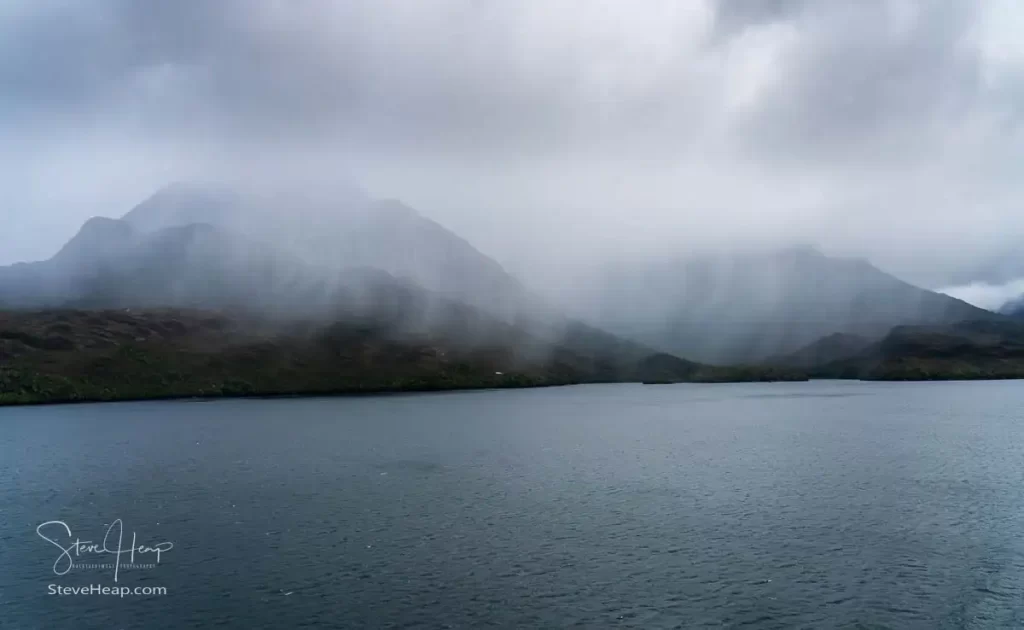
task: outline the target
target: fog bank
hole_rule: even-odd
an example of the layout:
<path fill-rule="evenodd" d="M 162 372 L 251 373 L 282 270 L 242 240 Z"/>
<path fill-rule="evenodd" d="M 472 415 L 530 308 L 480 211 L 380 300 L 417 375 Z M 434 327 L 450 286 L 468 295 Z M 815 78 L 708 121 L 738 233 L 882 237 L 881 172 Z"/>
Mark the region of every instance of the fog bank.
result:
<path fill-rule="evenodd" d="M 1015 251 L 1024 234 L 1020 165 L 1024 7 L 1010 0 L 982 3 L 899 0 L 734 2 L 654 0 L 645 3 L 556 0 L 535 3 L 375 0 L 294 4 L 263 0 L 101 0 L 85 2 L 0 2 L 0 185 L 6 195 L 0 209 L 0 263 L 48 258 L 92 215 L 119 216 L 171 180 L 345 178 L 377 198 L 397 198 L 463 236 L 520 276 L 542 283 L 551 271 L 640 256 L 662 257 L 704 249 L 810 243 L 830 254 L 863 256 L 901 277 L 929 287 L 1008 282 L 1024 276 L 1024 258 Z"/>

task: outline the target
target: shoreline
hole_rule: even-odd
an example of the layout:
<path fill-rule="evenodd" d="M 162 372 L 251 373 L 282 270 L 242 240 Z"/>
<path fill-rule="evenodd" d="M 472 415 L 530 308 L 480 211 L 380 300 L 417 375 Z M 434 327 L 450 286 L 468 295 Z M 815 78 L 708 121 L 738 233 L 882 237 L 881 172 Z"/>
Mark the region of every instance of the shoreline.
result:
<path fill-rule="evenodd" d="M 826 381 L 843 381 L 873 383 L 918 383 L 1023 380 L 1024 376 L 978 378 L 962 377 L 911 379 L 847 378 L 812 377 L 808 379 L 792 380 L 759 381 L 755 380 L 715 381 L 644 382 L 636 381 L 580 381 L 522 384 L 510 383 L 505 385 L 493 384 L 446 386 L 432 386 L 397 388 L 388 387 L 315 391 L 290 391 L 258 393 L 232 393 L 156 394 L 151 396 L 99 397 L 47 399 L 20 401 L 0 401 L 0 408 L 98 404 L 141 402 L 191 402 L 198 403 L 237 399 L 254 400 L 367 397 L 376 396 L 395 396 L 413 394 L 498 391 L 520 389 L 535 389 L 581 385 L 608 384 L 664 385 L 716 385 L 750 383 L 784 383 Z"/>
<path fill-rule="evenodd" d="M 231 399 L 268 400 L 295 398 L 330 398 L 384 396 L 395 396 L 405 394 L 446 393 L 452 392 L 546 388 L 595 383 L 583 381 L 579 382 L 560 382 L 525 384 L 512 383 L 504 385 L 488 384 L 484 385 L 434 386 L 395 388 L 382 387 L 378 388 L 346 389 L 315 391 L 269 392 L 265 393 L 169 394 L 157 394 L 150 396 L 130 396 L 105 398 L 97 397 L 69 398 L 21 401 L 0 401 L 0 409 L 12 407 L 28 407 L 58 405 L 80 405 L 131 402 L 212 402 Z"/>

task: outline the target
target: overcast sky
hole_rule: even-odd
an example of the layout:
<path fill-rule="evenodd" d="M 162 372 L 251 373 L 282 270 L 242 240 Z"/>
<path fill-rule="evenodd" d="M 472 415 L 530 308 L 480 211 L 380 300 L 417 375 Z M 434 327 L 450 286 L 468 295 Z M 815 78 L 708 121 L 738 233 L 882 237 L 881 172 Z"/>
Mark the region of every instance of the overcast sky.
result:
<path fill-rule="evenodd" d="M 933 288 L 976 281 L 1007 282 L 1024 273 L 1024 175 L 1024 37 L 1024 6 L 1015 0 L 958 1 L 678 0 L 423 0 L 312 1 L 233 0 L 0 0 L 0 263 L 49 257 L 91 215 L 120 216 L 160 186 L 173 180 L 218 177 L 225 170 L 351 176 L 376 196 L 400 198 L 523 274 L 556 260 L 573 263 L 612 253 L 667 255 L 710 244 L 814 243 L 829 253 L 866 256 L 883 268 Z"/>

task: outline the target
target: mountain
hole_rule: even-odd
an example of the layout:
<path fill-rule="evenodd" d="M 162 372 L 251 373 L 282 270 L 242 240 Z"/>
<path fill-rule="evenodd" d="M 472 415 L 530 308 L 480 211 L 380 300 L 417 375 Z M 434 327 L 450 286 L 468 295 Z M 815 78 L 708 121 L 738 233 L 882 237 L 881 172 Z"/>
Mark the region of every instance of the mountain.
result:
<path fill-rule="evenodd" d="M 251 313 L 230 313 L 189 309 L 130 309 L 110 310 L 63 309 L 0 311 L 0 404 L 213 396 L 356 393 L 554 385 L 591 382 L 658 380 L 662 381 L 764 379 L 771 374 L 739 374 L 710 370 L 670 355 L 586 355 L 562 345 L 543 344 L 543 352 L 520 328 L 496 326 L 469 344 L 461 326 L 398 331 L 387 320 L 350 318 L 333 321 L 292 318 L 277 321 Z"/>
<path fill-rule="evenodd" d="M 87 222 L 76 236 L 49 261 L 0 268 L 0 356 L 5 367 L 0 379 L 0 399 L 17 402 L 126 398 L 219 393 L 295 393 L 392 390 L 650 380 L 741 380 L 801 377 L 766 371 L 755 373 L 714 370 L 571 321 L 513 322 L 374 268 L 319 268 L 268 244 L 237 235 L 221 227 L 199 223 L 143 231 L 126 220 L 96 218 Z"/>
<path fill-rule="evenodd" d="M 551 345 L 596 359 L 595 370 L 614 380 L 620 377 L 623 365 L 635 363 L 656 352 L 578 322 L 554 318 L 510 321 L 374 268 L 318 268 L 278 249 L 207 224 L 193 224 L 142 232 L 126 220 L 95 218 L 87 222 L 80 231 L 56 256 L 46 261 L 0 268 L 0 308 L 34 309 L 49 308 L 105 309 L 166 307 L 225 310 L 281 320 L 304 318 L 322 322 L 360 320 L 397 333 L 438 333 L 467 345 L 489 343 L 518 347 L 520 352 L 546 353 Z M 685 361 L 676 366 L 688 371 L 697 365 Z"/>
<path fill-rule="evenodd" d="M 237 237 L 208 224 L 195 224 L 142 233 L 126 221 L 94 217 L 86 222 L 77 235 L 49 260 L 0 268 L 0 308 L 89 307 L 201 306 L 223 308 L 249 307 L 273 310 L 292 303 L 313 280 L 305 265 L 267 246 Z"/>
<path fill-rule="evenodd" d="M 866 337 L 842 333 L 834 333 L 818 340 L 792 353 L 766 359 L 765 364 L 783 366 L 800 369 L 808 369 L 857 356 L 872 345 L 872 341 Z"/>
<path fill-rule="evenodd" d="M 400 202 L 391 200 L 375 200 L 348 185 L 328 190 L 320 188 L 258 188 L 241 192 L 215 185 L 179 183 L 164 188 L 128 212 L 122 219 L 141 233 L 204 222 L 255 242 L 272 243 L 275 248 L 315 267 L 333 271 L 363 267 L 376 268 L 432 291 L 510 320 L 520 316 L 550 315 L 554 310 L 546 308 L 494 260 L 475 249 L 470 243 Z"/>
<path fill-rule="evenodd" d="M 0 311 L 0 404 L 199 396 L 346 393 L 550 385 L 585 381 L 594 378 L 587 362 L 563 350 L 554 350 L 546 360 L 517 356 L 511 348 L 485 345 L 470 347 L 439 335 L 397 338 L 385 326 L 348 321 L 331 323 L 292 320 L 287 324 L 222 313 L 182 309 Z"/>
<path fill-rule="evenodd" d="M 200 223 L 141 231 L 126 220 L 94 218 L 51 260 L 0 268 L 0 308 L 86 308 L 95 309 L 168 307 L 230 310 L 279 319 L 309 318 L 320 320 L 361 318 L 399 329 L 417 330 L 428 326 L 455 328 L 468 341 L 512 324 L 480 310 L 374 268 L 360 267 L 331 268 L 314 266 L 273 246 L 238 235 L 221 227 Z M 574 337 L 639 348 L 580 326 L 575 327 Z"/>
<path fill-rule="evenodd" d="M 393 276 L 393 280 L 426 289 L 430 294 L 468 305 L 505 322 L 526 329 L 532 337 L 561 344 L 586 352 L 623 354 L 624 340 L 567 317 L 532 293 L 494 261 L 460 237 L 400 202 L 375 200 L 349 185 L 326 191 L 321 188 L 265 188 L 238 192 L 218 185 L 178 183 L 164 188 L 128 212 L 122 220 L 140 234 L 178 228 L 200 221 L 251 244 L 263 243 L 288 260 L 288 268 L 300 263 L 330 278 L 353 268 L 375 268 Z M 654 351 L 635 342 L 628 343 L 631 356 L 647 355 Z M 251 294 L 255 283 L 243 283 Z M 310 300 L 298 299 L 288 303 L 305 304 Z"/>
<path fill-rule="evenodd" d="M 827 378 L 856 378 L 872 380 L 937 380 L 972 379 L 1024 378 L 1024 323 L 1011 320 L 989 321 L 966 321 L 948 325 L 916 326 L 898 326 L 880 341 L 870 345 L 855 356 L 817 366 L 809 370 L 813 376 Z"/>
<path fill-rule="evenodd" d="M 999 308 L 999 313 L 1011 317 L 1021 319 L 1019 318 L 1024 318 L 1024 295 L 1013 300 L 1011 300 Z"/>
<path fill-rule="evenodd" d="M 913 286 L 881 271 L 864 260 L 830 258 L 811 248 L 795 248 L 781 251 L 684 258 L 668 262 L 619 265 L 576 284 L 576 291 L 565 298 L 575 314 L 599 327 L 662 350 L 698 361 L 716 364 L 751 363 L 794 352 L 815 341 L 836 332 L 879 339 L 895 326 L 909 324 L 937 324 L 968 320 L 994 320 L 1002 317 L 957 299 Z"/>

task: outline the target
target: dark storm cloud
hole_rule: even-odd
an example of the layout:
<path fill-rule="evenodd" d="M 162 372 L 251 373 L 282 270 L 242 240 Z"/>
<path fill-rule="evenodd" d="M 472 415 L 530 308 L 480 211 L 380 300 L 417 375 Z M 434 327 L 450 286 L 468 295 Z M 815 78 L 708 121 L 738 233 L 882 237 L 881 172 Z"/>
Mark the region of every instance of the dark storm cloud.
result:
<path fill-rule="evenodd" d="M 206 134 L 306 141 L 328 135 L 369 145 L 401 145 L 408 150 L 556 141 L 571 119 L 568 106 L 574 78 L 564 65 L 573 52 L 553 45 L 550 58 L 531 60 L 519 54 L 531 46 L 529 32 L 517 32 L 500 18 L 509 10 L 470 2 L 442 2 L 431 11 L 385 2 L 379 12 L 369 3 L 288 3 L 235 1 L 167 0 L 141 3 L 121 0 L 74 5 L 50 3 L 28 14 L 3 43 L 0 79 L 6 89 L 5 107 L 21 115 L 122 116 L 150 131 Z"/>
<path fill-rule="evenodd" d="M 14 23 L 8 23 L 4 31 L 0 72 L 5 88 L 5 102 L 27 109 L 77 110 L 101 107 L 139 71 L 163 64 L 186 64 L 200 62 L 206 55 L 210 40 L 231 34 L 224 29 L 227 4 L 192 1 L 140 3 L 129 2 L 65 3 L 43 0 Z"/>
<path fill-rule="evenodd" d="M 258 124 L 275 123 L 266 133 L 278 132 L 293 120 L 319 120 L 309 107 L 296 108 L 306 102 L 319 103 L 324 99 L 310 99 L 310 84 L 336 86 L 338 77 L 310 76 L 303 59 L 281 47 L 287 32 L 260 34 L 244 2 L 189 0 L 143 2 L 119 1 L 71 4 L 44 2 L 4 39 L 0 72 L 10 108 L 26 116 L 56 115 L 86 118 L 131 116 L 131 121 L 152 132 L 178 133 L 220 128 L 229 133 L 240 120 L 243 133 L 262 128 Z"/>
<path fill-rule="evenodd" d="M 127 0 L 0 2 L 0 182 L 10 199 L 3 216 L 20 238 L 0 236 L 0 250 L 9 258 L 48 255 L 88 214 L 118 214 L 165 181 L 226 168 L 337 173 L 347 168 L 379 195 L 403 198 L 507 262 L 549 261 L 608 252 L 671 253 L 713 243 L 799 240 L 819 243 L 829 251 L 867 256 L 910 279 L 939 284 L 983 273 L 990 258 L 1007 270 L 1005 252 L 1024 235 L 1015 165 L 1021 158 L 1021 13 L 1016 4 L 893 0 L 814 2 L 807 0 L 598 2 L 562 0 L 523 3 L 473 0 L 403 1 Z"/>
<path fill-rule="evenodd" d="M 623 24 L 636 32 L 617 33 L 608 28 L 610 15 L 640 13 L 641 8 L 606 3 L 586 12 L 579 3 L 552 2 L 549 9 L 521 9 L 502 4 L 460 0 L 429 3 L 291 3 L 188 0 L 118 1 L 88 3 L 43 3 L 6 34 L 0 69 L 7 108 L 25 114 L 53 111 L 72 115 L 125 117 L 146 130 L 308 140 L 326 135 L 362 146 L 396 146 L 409 151 L 473 150 L 550 152 L 568 148 L 631 147 L 663 155 L 692 139 L 701 118 L 717 106 L 722 86 L 693 69 L 695 54 L 684 37 L 706 38 L 713 57 L 750 30 L 780 25 L 797 30 L 797 42 L 767 39 L 751 57 L 775 55 L 786 72 L 764 85 L 756 110 L 738 114 L 733 126 L 745 137 L 782 157 L 807 152 L 860 157 L 879 146 L 899 152 L 929 147 L 932 130 L 969 112 L 979 95 L 979 59 L 963 44 L 978 9 L 974 3 L 917 3 L 901 13 L 893 2 L 810 3 L 794 0 L 718 3 L 710 13 L 710 29 L 678 32 L 656 22 L 659 13 L 680 20 L 679 12 L 655 1 L 642 10 L 655 19 Z M 652 28 L 653 42 L 634 41 L 641 28 Z M 720 68 L 744 82 L 743 68 Z"/>

